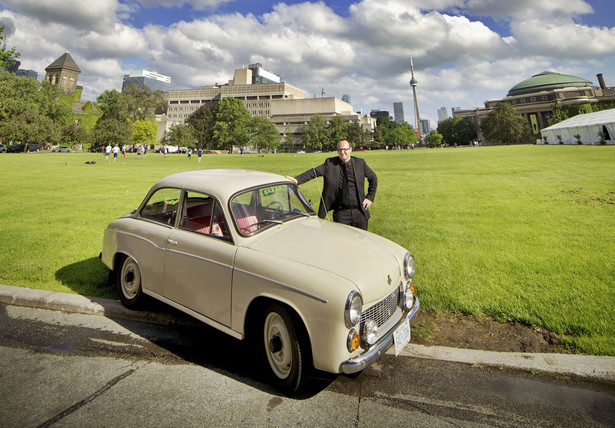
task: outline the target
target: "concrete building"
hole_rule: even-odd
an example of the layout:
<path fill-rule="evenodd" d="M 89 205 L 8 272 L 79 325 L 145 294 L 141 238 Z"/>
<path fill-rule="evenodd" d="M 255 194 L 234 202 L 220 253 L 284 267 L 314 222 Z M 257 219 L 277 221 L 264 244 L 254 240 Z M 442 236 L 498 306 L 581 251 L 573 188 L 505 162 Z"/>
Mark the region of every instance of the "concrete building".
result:
<path fill-rule="evenodd" d="M 393 103 L 394 115 L 394 119 L 395 123 L 400 124 L 404 123 L 405 121 L 404 115 L 403 104 L 402 102 L 395 102 Z"/>
<path fill-rule="evenodd" d="M 588 80 L 574 76 L 551 72 L 541 72 L 519 83 L 510 89 L 505 98 L 487 100 L 484 107 L 478 107 L 473 109 L 457 110 L 453 112 L 454 116 L 467 117 L 471 119 L 477 130 L 479 140 L 484 141 L 480 128 L 481 123 L 486 119 L 491 111 L 500 103 L 505 102 L 511 104 L 517 112 L 521 113 L 527 120 L 532 130 L 532 137 L 528 142 L 536 138 L 540 138 L 540 131 L 550 125 L 549 121 L 553 113 L 553 106 L 556 102 L 563 106 L 577 106 L 581 107 L 585 104 L 593 104 L 603 101 L 615 101 L 615 87 L 606 87 L 602 74 L 598 75 L 599 86 L 595 86 Z"/>
<path fill-rule="evenodd" d="M 135 84 L 140 89 L 146 86 L 153 91 L 159 90 L 163 92 L 168 92 L 171 84 L 171 77 L 160 74 L 159 73 L 146 70 L 137 70 L 123 76 L 122 93 L 130 84 Z"/>
<path fill-rule="evenodd" d="M 263 69 L 261 64 L 251 64 L 246 68 L 235 70 L 233 78 L 226 84 L 206 86 L 196 89 L 190 89 L 170 90 L 168 96 L 167 129 L 176 124 L 183 123 L 190 115 L 203 106 L 213 107 L 223 98 L 231 97 L 241 100 L 252 116 L 266 116 L 275 124 L 278 131 L 282 136 L 293 135 L 301 135 L 305 127 L 314 115 L 320 114 L 328 121 L 334 117 L 340 115 L 350 122 L 358 123 L 365 129 L 373 130 L 376 122 L 368 116 L 353 112 L 352 105 L 337 98 L 332 97 L 322 98 L 305 98 L 305 91 L 282 81 L 280 77 L 270 71 Z"/>

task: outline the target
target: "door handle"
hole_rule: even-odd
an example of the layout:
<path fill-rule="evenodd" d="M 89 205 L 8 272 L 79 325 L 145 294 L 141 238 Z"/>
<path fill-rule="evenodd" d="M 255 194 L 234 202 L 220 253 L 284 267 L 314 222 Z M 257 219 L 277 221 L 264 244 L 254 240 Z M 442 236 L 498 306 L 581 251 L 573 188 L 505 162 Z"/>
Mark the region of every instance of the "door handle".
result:
<path fill-rule="evenodd" d="M 178 245 L 178 242 L 171 239 L 167 239 L 167 242 L 170 244 L 174 245 Z"/>

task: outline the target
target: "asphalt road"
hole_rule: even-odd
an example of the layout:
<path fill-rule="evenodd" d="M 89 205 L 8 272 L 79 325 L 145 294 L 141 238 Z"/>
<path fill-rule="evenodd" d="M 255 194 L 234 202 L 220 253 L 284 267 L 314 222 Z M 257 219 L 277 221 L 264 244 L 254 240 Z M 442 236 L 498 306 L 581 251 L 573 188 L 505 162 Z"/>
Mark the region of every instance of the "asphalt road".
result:
<path fill-rule="evenodd" d="M 552 426 L 570 427 L 615 426 L 615 383 L 571 377 L 539 374 L 523 371 L 388 354 L 380 361 L 356 377 L 320 376 L 303 398 L 289 398 L 279 394 L 267 385 L 250 349 L 242 343 L 199 324 L 170 325 L 0 304 L 0 419 L 3 427 L 141 427 L 145 426 L 168 427 L 248 426 L 252 427 L 303 426 L 311 427 Z"/>

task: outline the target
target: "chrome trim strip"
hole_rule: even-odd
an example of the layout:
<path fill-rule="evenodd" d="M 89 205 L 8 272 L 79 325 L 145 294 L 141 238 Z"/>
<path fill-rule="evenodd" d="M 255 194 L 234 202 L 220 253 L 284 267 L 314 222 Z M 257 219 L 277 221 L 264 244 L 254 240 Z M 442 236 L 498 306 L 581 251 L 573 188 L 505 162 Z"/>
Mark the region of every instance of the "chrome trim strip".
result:
<path fill-rule="evenodd" d="M 137 234 L 120 230 L 112 230 L 115 234 L 120 234 L 136 238 L 144 241 L 150 244 L 157 249 L 166 250 L 166 247 L 161 247 L 151 240 Z"/>
<path fill-rule="evenodd" d="M 290 290 L 297 293 L 308 297 L 323 303 L 328 303 L 328 300 L 310 293 L 304 291 L 299 289 L 264 276 L 263 276 L 250 272 L 240 269 L 235 268 L 236 271 L 255 277 L 274 283 L 282 287 Z"/>
<path fill-rule="evenodd" d="M 207 262 L 220 266 L 227 268 L 231 268 L 232 270 L 232 265 L 227 264 L 214 260 L 205 258 L 189 253 L 181 251 L 176 250 L 172 248 L 167 248 L 166 250 L 167 252 L 171 252 L 177 254 L 186 256 Z"/>
<path fill-rule="evenodd" d="M 356 373 L 363 370 L 376 361 L 393 345 L 393 333 L 397 327 L 408 319 L 411 320 L 418 313 L 420 306 L 419 298 L 415 297 L 415 304 L 411 310 L 389 331 L 389 333 L 382 338 L 365 352 L 357 357 L 342 362 L 340 366 L 340 371 L 346 374 Z"/>

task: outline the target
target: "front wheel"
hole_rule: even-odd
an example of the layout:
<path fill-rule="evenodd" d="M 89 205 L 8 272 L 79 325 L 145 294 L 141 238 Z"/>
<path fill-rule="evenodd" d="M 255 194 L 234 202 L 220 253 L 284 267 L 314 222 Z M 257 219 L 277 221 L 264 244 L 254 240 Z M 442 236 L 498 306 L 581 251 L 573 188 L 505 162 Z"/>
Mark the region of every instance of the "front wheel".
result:
<path fill-rule="evenodd" d="M 134 309 L 138 308 L 141 304 L 143 299 L 141 273 L 138 265 L 134 259 L 124 254 L 118 262 L 116 282 L 120 296 L 120 300 L 123 305 L 129 308 Z"/>
<path fill-rule="evenodd" d="M 285 392 L 292 394 L 299 392 L 307 382 L 311 366 L 310 359 L 310 350 L 300 324 L 295 322 L 286 308 L 276 303 L 268 306 L 265 312 L 263 327 L 262 346 L 271 373 L 271 377 L 276 386 Z"/>

